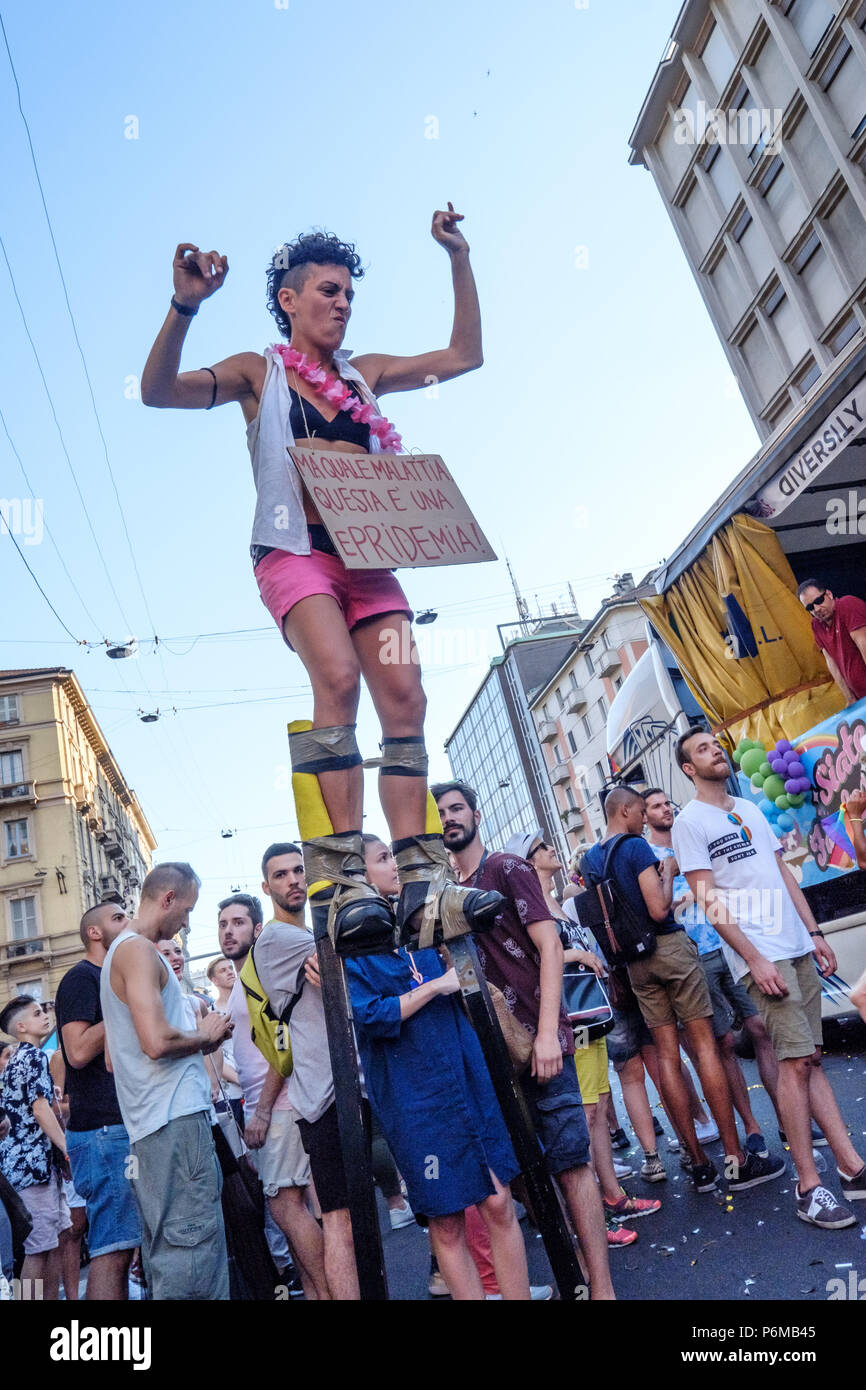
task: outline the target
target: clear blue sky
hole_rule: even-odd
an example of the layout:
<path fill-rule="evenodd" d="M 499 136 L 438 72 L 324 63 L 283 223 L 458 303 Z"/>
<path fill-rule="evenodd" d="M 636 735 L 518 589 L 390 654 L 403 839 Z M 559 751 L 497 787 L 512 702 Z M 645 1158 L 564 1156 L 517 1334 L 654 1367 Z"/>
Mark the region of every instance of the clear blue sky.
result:
<path fill-rule="evenodd" d="M 422 393 L 386 396 L 383 407 L 411 447 L 443 454 L 501 558 L 506 553 L 529 601 L 563 600 L 569 579 L 587 616 L 608 592 L 614 572 L 642 572 L 666 556 L 755 450 L 758 442 L 649 173 L 627 166 L 627 139 L 680 5 L 678 0 L 591 0 L 586 9 L 566 0 L 417 4 L 251 0 L 37 8 L 14 0 L 2 9 L 70 297 L 133 545 L 129 553 L 66 309 L 5 51 L 0 48 L 0 146 L 5 180 L 0 229 L 79 484 L 120 603 L 114 597 L 70 475 L 2 259 L 0 263 L 0 407 L 69 571 L 94 620 L 87 617 L 48 539 L 22 549 L 65 623 L 83 639 L 165 636 L 166 648 L 120 663 L 71 644 L 40 596 L 6 536 L 0 537 L 1 666 L 72 665 L 159 839 L 158 858 L 189 858 L 204 879 L 192 950 L 215 948 L 215 903 L 232 883 L 254 889 L 263 846 L 294 831 L 284 724 L 309 712 L 303 669 L 272 629 L 245 639 L 192 641 L 197 634 L 268 626 L 247 559 L 253 490 L 240 410 L 232 405 L 209 414 L 150 411 L 128 396 L 169 303 L 173 247 L 182 240 L 229 255 L 230 277 L 193 323 L 183 363 L 193 368 L 277 337 L 264 303 L 264 270 L 274 245 L 318 225 L 356 242 L 367 266 L 345 345 L 356 351 L 416 352 L 446 344 L 451 326 L 448 258 L 428 235 L 432 211 L 449 200 L 463 213 L 484 312 L 485 366 L 429 399 Z M 448 771 L 442 746 L 497 648 L 495 624 L 516 617 L 502 561 L 484 566 L 402 572 L 414 608 L 436 606 L 427 679 L 432 772 Z M 0 431 L 0 495 L 28 495 L 12 451 Z M 365 753 L 374 754 L 378 727 L 365 700 L 358 730 Z M 371 783 L 367 827 L 384 828 Z M 145 726 L 137 709 L 179 710 Z M 134 573 L 133 555 L 143 581 L 152 623 Z"/>

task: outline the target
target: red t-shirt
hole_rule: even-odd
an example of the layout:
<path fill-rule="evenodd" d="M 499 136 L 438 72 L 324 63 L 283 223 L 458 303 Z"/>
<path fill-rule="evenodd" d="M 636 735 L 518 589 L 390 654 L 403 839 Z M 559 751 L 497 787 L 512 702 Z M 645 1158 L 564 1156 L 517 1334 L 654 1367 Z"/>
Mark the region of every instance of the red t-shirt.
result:
<path fill-rule="evenodd" d="M 812 617 L 812 630 L 818 647 L 827 652 L 834 660 L 845 682 L 857 700 L 866 697 L 866 663 L 849 633 L 866 627 L 866 602 L 854 596 L 844 596 L 836 599 L 832 623 L 827 627 L 816 618 Z"/>
<path fill-rule="evenodd" d="M 531 864 L 520 857 L 501 853 L 488 853 L 474 877 L 464 881 L 464 885 L 500 892 L 506 899 L 491 931 L 476 933 L 473 937 L 485 977 L 502 991 L 508 1009 L 533 1036 L 537 1035 L 540 1004 L 540 956 L 526 928 L 535 922 L 552 920 L 536 873 Z M 561 1007 L 557 1034 L 563 1054 L 571 1056 L 574 1052 L 574 1036 L 566 1014 Z"/>

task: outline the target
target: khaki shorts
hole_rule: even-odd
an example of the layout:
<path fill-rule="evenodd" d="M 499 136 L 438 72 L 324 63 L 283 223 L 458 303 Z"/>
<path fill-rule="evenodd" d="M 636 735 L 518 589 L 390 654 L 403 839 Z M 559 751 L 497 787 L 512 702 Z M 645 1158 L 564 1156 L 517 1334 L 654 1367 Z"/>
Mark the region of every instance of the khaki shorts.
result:
<path fill-rule="evenodd" d="M 260 1149 L 250 1151 L 249 1156 L 259 1176 L 266 1196 L 275 1197 L 281 1188 L 304 1187 L 310 1183 L 310 1160 L 303 1146 L 297 1124 L 298 1116 L 294 1109 L 281 1109 L 272 1111 L 270 1124 L 264 1145 Z"/>
<path fill-rule="evenodd" d="M 788 994 L 783 997 L 767 995 L 761 991 L 748 972 L 742 980 L 764 1023 L 779 1060 L 792 1059 L 811 1055 L 822 1044 L 821 995 L 821 980 L 815 965 L 815 956 L 811 952 L 796 958 L 778 960 L 774 962 L 788 989 Z"/>
<path fill-rule="evenodd" d="M 647 1027 L 651 1030 L 667 1025 L 712 1016 L 713 1009 L 705 976 L 696 947 L 683 929 L 657 937 L 656 951 L 648 958 L 628 965 L 628 975 Z"/>
<path fill-rule="evenodd" d="M 584 1048 L 576 1048 L 574 1058 L 583 1105 L 596 1104 L 602 1095 L 610 1092 L 606 1039 L 602 1037 L 592 1041 Z"/>
<path fill-rule="evenodd" d="M 27 1208 L 33 1223 L 32 1230 L 25 1239 L 24 1250 L 26 1255 L 46 1253 L 58 1249 L 60 1234 L 71 1227 L 71 1217 L 61 1181 L 55 1171 L 46 1183 L 15 1189 Z"/>

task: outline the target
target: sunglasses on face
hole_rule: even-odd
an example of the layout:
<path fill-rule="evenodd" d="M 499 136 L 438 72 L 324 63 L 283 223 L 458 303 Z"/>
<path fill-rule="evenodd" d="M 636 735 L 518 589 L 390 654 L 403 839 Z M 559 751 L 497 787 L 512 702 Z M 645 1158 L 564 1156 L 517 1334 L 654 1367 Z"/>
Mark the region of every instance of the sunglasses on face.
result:
<path fill-rule="evenodd" d="M 827 596 L 827 590 L 813 600 L 805 605 L 806 611 L 811 613 L 818 607 L 822 605 Z"/>
<path fill-rule="evenodd" d="M 545 842 L 541 841 L 530 850 L 527 857 L 530 859 L 540 850 L 547 850 L 551 848 Z"/>

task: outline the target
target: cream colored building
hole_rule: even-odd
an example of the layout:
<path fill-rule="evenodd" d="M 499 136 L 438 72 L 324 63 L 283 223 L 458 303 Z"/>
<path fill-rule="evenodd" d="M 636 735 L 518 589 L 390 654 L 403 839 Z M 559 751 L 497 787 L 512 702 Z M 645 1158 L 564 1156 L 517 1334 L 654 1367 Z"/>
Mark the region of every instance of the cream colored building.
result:
<path fill-rule="evenodd" d="M 537 689 L 531 703 L 531 713 L 544 754 L 548 774 L 570 853 L 590 847 L 605 833 L 600 793 L 611 779 L 606 740 L 607 714 L 618 689 L 647 647 L 646 622 L 636 597 L 651 591 L 645 586 L 634 588 L 631 575 L 624 575 L 580 635 L 580 640 L 543 687 Z"/>
<path fill-rule="evenodd" d="M 79 934 L 79 919 L 88 906 L 114 899 L 132 909 L 157 844 L 134 793 L 126 783 L 73 672 L 63 667 L 31 670 L 0 671 L 0 1008 L 14 993 L 30 993 L 46 1001 L 54 999 L 59 979 L 84 954 Z"/>

